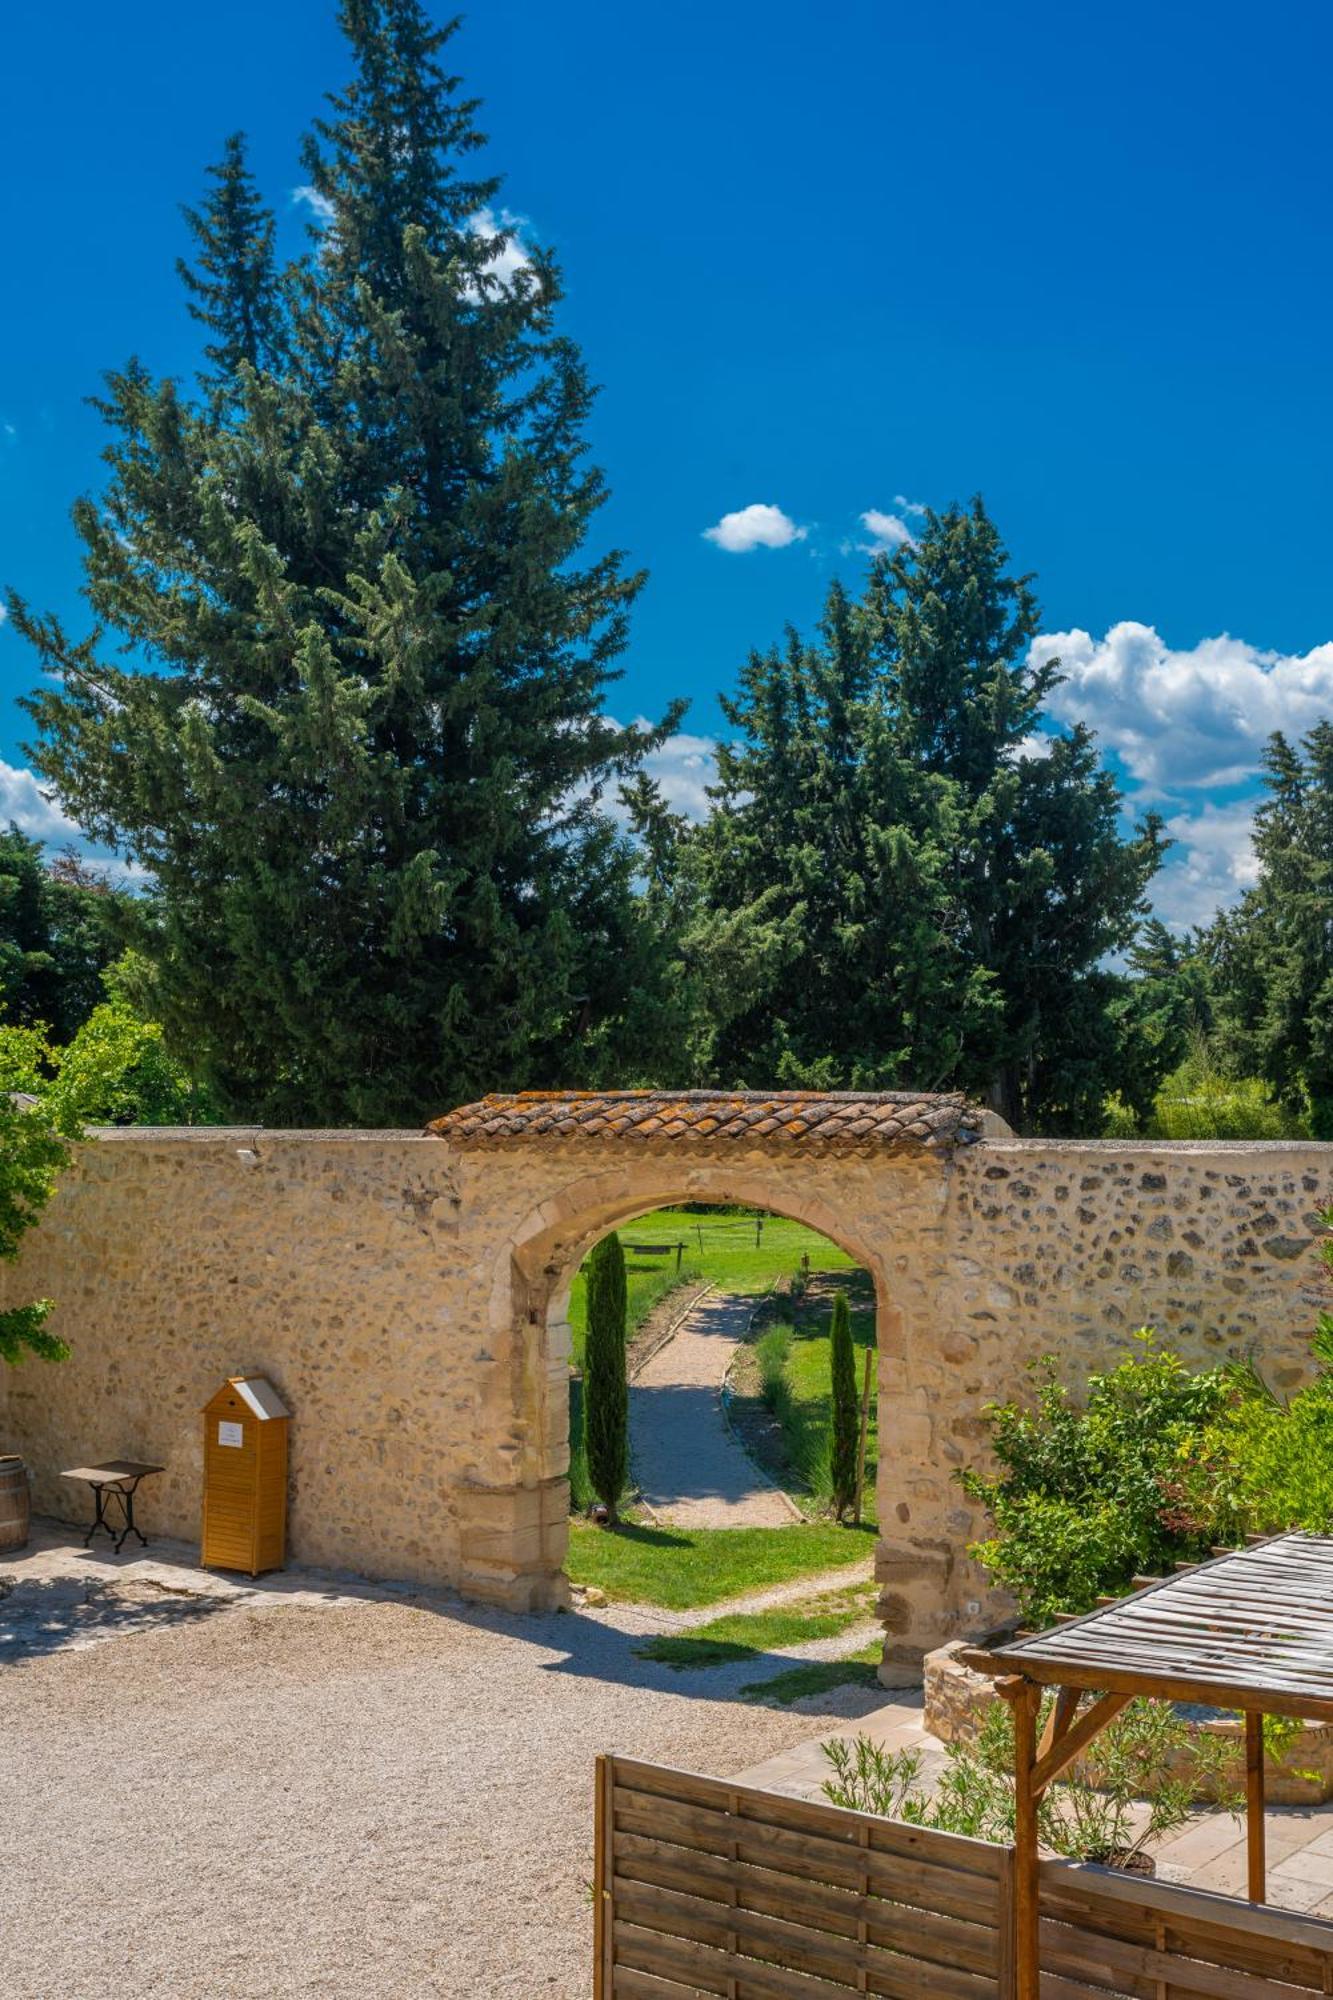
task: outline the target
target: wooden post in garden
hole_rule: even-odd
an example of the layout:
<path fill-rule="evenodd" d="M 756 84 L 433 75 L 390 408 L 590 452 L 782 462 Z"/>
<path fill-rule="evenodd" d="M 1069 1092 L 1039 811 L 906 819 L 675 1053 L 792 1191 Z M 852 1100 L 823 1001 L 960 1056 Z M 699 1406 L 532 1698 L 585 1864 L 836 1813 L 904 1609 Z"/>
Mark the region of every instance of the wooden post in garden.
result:
<path fill-rule="evenodd" d="M 871 1389 L 872 1349 L 867 1347 L 864 1357 L 854 1508 L 854 1525 L 861 1526 L 868 1436 L 868 1421 Z"/>
<path fill-rule="evenodd" d="M 1266 1899 L 1265 1780 L 1263 1714 L 1246 1710 L 1245 1714 L 1246 1748 L 1247 1895 L 1252 1902 L 1263 1903 Z"/>
<path fill-rule="evenodd" d="M 1034 1783 L 1034 1769 L 1037 1759 L 1037 1719 L 1041 1697 L 1040 1689 L 1027 1681 L 1000 1682 L 997 1689 L 1009 1701 L 1014 1731 L 1015 1826 L 1014 1839 L 1013 1908 L 1014 1943 L 1013 1954 L 1015 2000 L 1039 2000 L 1040 1980 L 1039 1945 L 1039 1890 L 1037 1812 L 1040 1794 Z"/>

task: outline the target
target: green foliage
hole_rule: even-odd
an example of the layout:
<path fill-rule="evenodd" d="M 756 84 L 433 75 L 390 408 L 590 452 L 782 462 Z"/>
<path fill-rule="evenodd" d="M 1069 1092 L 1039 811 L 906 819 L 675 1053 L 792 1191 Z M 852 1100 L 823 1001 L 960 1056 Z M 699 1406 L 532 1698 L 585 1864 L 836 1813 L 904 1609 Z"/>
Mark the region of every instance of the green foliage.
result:
<path fill-rule="evenodd" d="M 52 1046 L 42 1025 L 0 1025 L 0 1258 L 13 1262 L 27 1230 L 39 1219 L 85 1123 L 195 1123 L 207 1110 L 185 1072 L 165 1052 L 160 1027 L 140 1020 L 122 1000 L 110 1000 L 94 1008 L 65 1047 Z M 54 1302 L 40 1300 L 0 1313 L 0 1361 L 14 1363 L 27 1351 L 52 1361 L 66 1357 L 67 1345 L 45 1327 Z"/>
<path fill-rule="evenodd" d="M 167 1051 L 161 1025 L 143 1020 L 122 1001 L 112 1000 L 97 1007 L 65 1048 L 50 1052 L 54 1074 L 47 1090 L 48 1101 L 60 1116 L 91 1124 L 191 1125 L 210 1122 L 212 1110 L 206 1095 Z"/>
<path fill-rule="evenodd" d="M 1260 877 L 1235 909 L 1219 918 L 1210 936 L 1225 1032 L 1238 1063 L 1264 1077 L 1293 1118 L 1309 1115 L 1315 1138 L 1333 1138 L 1333 961 L 1328 946 L 1333 927 L 1333 722 L 1321 721 L 1295 749 L 1278 733 L 1271 738 L 1265 760 L 1266 796 L 1255 818 L 1254 843 Z"/>
<path fill-rule="evenodd" d="M 1317 1369 L 1312 1381 L 1284 1403 L 1256 1380 L 1252 1393 L 1235 1399 L 1211 1429 L 1205 1446 L 1209 1464 L 1225 1468 L 1230 1502 L 1245 1531 L 1262 1533 L 1297 1528 L 1323 1535 L 1333 1532 L 1333 1312 L 1320 1311 L 1311 1345 Z M 1322 1218 L 1326 1236 L 1319 1250 L 1326 1274 L 1333 1274 L 1333 1213 Z"/>
<path fill-rule="evenodd" d="M 68 853 L 48 863 L 41 845 L 12 825 L 0 837 L 0 1017 L 26 1028 L 41 1024 L 57 1046 L 68 1041 L 104 997 L 101 977 L 119 949 L 119 938 L 130 922 L 131 900 Z"/>
<path fill-rule="evenodd" d="M 841 1290 L 834 1296 L 830 1327 L 831 1423 L 831 1466 L 832 1503 L 835 1518 L 841 1518 L 852 1509 L 855 1499 L 859 1413 L 855 1356 L 848 1299 L 845 1292 Z"/>
<path fill-rule="evenodd" d="M 1016 1596 L 1025 1620 L 1047 1624 L 1060 1613 L 1089 1610 L 1098 1595 L 1126 1587 L 1135 1572 L 1158 1572 L 1176 1558 L 1197 1557 L 1221 1532 L 1217 1495 L 1199 1473 L 1204 1435 L 1239 1394 L 1235 1372 L 1223 1367 L 1192 1375 L 1174 1353 L 1158 1348 L 1150 1329 L 1137 1333 L 1135 1349 L 1113 1369 L 1090 1377 L 1085 1401 L 1077 1403 L 1058 1376 L 1052 1356 L 1033 1364 L 1035 1394 L 1031 1403 L 988 1404 L 984 1414 L 999 1472 L 993 1476 L 970 1468 L 958 1476 L 966 1492 L 990 1512 L 995 1532 L 971 1550 L 993 1578 Z"/>
<path fill-rule="evenodd" d="M 305 253 L 284 269 L 240 139 L 230 139 L 191 227 L 186 301 L 202 327 L 202 369 L 192 385 L 133 361 L 109 375 L 99 406 L 107 430 L 105 490 L 75 507 L 93 628 L 81 636 L 11 596 L 11 618 L 55 680 L 27 703 L 40 732 L 33 759 L 84 829 L 142 862 L 159 888 L 138 942 L 154 965 L 166 1045 L 197 1068 L 226 1114 L 280 1122 L 416 1123 L 429 1108 L 504 1085 L 635 1076 L 677 1044 L 656 913 L 635 891 L 636 856 L 598 802 L 606 785 L 631 775 L 662 732 L 611 722 L 603 706 L 639 582 L 616 553 L 583 546 L 606 489 L 584 453 L 592 391 L 574 345 L 559 329 L 560 273 L 540 246 L 509 270 L 510 234 L 476 224 L 498 211 L 499 182 L 472 172 L 476 110 L 442 62 L 454 26 L 435 29 L 421 0 L 342 1 L 352 74 L 305 145 L 303 169 L 324 217 Z"/>
<path fill-rule="evenodd" d="M 77 1135 L 77 1126 L 67 1118 L 58 1120 L 45 1100 L 51 1051 L 39 1027 L 0 1026 L 0 1259 L 11 1262 L 17 1258 L 25 1233 L 36 1223 L 54 1190 L 59 1172 L 68 1160 L 68 1141 Z M 0 1312 L 0 1361 L 12 1365 L 29 1353 L 48 1360 L 61 1360 L 69 1352 L 64 1342 L 45 1328 L 54 1302 L 43 1298 Z"/>
<path fill-rule="evenodd" d="M 1118 1093 L 1106 1103 L 1105 1137 L 1143 1136 L 1173 1140 L 1285 1139 L 1310 1136 L 1308 1118 L 1278 1101 L 1262 1078 L 1231 1075 L 1219 1058 L 1220 1039 L 1195 1031 L 1189 1039 L 1187 1056 L 1161 1081 L 1147 1118 L 1139 1118 Z"/>
<path fill-rule="evenodd" d="M 1120 987 L 1101 967 L 1106 954 L 1131 942 L 1162 843 L 1153 817 L 1128 841 L 1121 834 L 1119 795 L 1083 728 L 1051 740 L 1047 755 L 1029 753 L 1058 665 L 1030 658 L 1040 614 L 1026 580 L 1012 576 L 999 535 L 980 502 L 927 517 L 917 542 L 876 564 L 861 602 L 832 586 L 817 637 L 752 655 L 725 710 L 736 737 L 719 746 L 715 811 L 695 833 L 640 812 L 683 935 L 681 985 L 693 987 L 699 1022 L 691 1064 L 699 1079 L 812 1087 L 958 1084 L 984 1096 L 1021 1128 L 1092 1130 L 1116 1071 L 1119 1035 L 1110 1006 Z"/>
<path fill-rule="evenodd" d="M 627 1293 L 625 1259 L 618 1237 L 612 1234 L 596 1245 L 587 1262 L 587 1332 L 583 1387 L 584 1453 L 589 1483 L 607 1510 L 608 1519 L 614 1523 L 629 1474 L 628 1395 L 626 1368 L 626 1323 Z"/>
<path fill-rule="evenodd" d="M 1135 1700 L 1096 1740 L 1089 1772 L 1077 1766 L 1049 1785 L 1038 1808 L 1038 1836 L 1044 1848 L 1068 1858 L 1123 1865 L 1186 1823 L 1196 1796 L 1207 1794 L 1235 1813 L 1240 1803 L 1224 1779 L 1228 1753 L 1222 1743 L 1196 1735 L 1172 1703 Z M 834 1774 L 822 1787 L 826 1796 L 838 1805 L 1007 1846 L 1014 1839 L 1013 1724 L 1007 1704 L 998 1699 L 986 1710 L 975 1746 L 949 1744 L 947 1763 L 932 1794 L 920 1784 L 921 1760 L 919 1751 L 890 1752 L 869 1738 L 835 1739 L 821 1746 Z"/>

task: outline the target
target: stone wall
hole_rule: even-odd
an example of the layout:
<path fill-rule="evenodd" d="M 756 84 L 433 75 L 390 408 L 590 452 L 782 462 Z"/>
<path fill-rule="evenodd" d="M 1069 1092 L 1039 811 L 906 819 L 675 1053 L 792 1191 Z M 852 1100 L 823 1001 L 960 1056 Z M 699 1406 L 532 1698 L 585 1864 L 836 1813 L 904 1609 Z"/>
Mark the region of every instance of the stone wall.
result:
<path fill-rule="evenodd" d="M 1318 1210 L 1333 1200 L 1333 1149 L 1306 1145 L 1165 1146 L 987 1141 L 954 1153 L 859 1157 L 770 1150 L 564 1140 L 461 1149 L 419 1134 L 206 1131 L 107 1133 L 87 1145 L 4 1286 L 7 1298 L 51 1294 L 73 1358 L 57 1368 L 31 1362 L 0 1376 L 0 1448 L 22 1450 L 34 1473 L 37 1509 L 70 1519 L 86 1498 L 59 1479 L 61 1466 L 119 1455 L 164 1460 L 169 1471 L 140 1492 L 146 1530 L 198 1539 L 202 1405 L 227 1374 L 250 1368 L 270 1375 L 293 1411 L 290 1546 L 294 1559 L 437 1583 L 519 1609 L 560 1601 L 567 1530 L 567 1286 L 585 1250 L 608 1228 L 668 1199 L 751 1201 L 803 1219 L 841 1243 L 873 1273 L 880 1302 L 880 1571 L 888 1680 L 912 1675 L 924 1649 L 994 1623 L 1001 1610 L 964 1550 L 979 1526 L 951 1475 L 978 1452 L 980 1404 L 1020 1388 L 1026 1361 L 1052 1350 L 1078 1375 L 1111 1358 L 1132 1326 L 1152 1321 L 1194 1362 L 1255 1350 L 1275 1382 L 1290 1387 L 1306 1369 Z"/>

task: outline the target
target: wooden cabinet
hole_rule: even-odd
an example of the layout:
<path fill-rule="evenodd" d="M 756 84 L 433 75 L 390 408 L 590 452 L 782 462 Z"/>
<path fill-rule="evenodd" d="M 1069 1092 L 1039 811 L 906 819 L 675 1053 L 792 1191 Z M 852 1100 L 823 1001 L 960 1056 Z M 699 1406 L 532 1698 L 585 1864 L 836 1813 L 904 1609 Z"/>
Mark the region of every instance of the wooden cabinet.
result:
<path fill-rule="evenodd" d="M 232 1376 L 204 1407 L 204 1489 L 201 1561 L 204 1566 L 255 1574 L 283 1567 L 285 1559 L 289 1414 L 270 1382 L 260 1376 Z"/>

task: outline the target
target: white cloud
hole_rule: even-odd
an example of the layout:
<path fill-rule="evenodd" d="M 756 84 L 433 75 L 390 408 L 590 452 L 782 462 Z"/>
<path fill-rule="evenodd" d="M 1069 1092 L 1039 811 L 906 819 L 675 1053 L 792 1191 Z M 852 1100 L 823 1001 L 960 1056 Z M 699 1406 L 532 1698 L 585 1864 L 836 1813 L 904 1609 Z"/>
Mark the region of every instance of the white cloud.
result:
<path fill-rule="evenodd" d="M 15 767 L 0 761 L 0 826 L 7 827 L 11 821 L 31 837 L 63 847 L 72 844 L 84 847 L 85 841 L 82 832 L 61 810 L 58 805 L 44 796 L 34 773 L 28 767 Z"/>
<path fill-rule="evenodd" d="M 298 186 L 292 190 L 292 201 L 297 204 L 303 204 L 309 208 L 315 222 L 322 227 L 331 223 L 334 217 L 335 210 L 333 202 L 313 185 L 306 184 Z"/>
<path fill-rule="evenodd" d="M 1257 880 L 1258 868 L 1252 844 L 1253 798 L 1219 806 L 1206 804 L 1197 811 L 1184 811 L 1167 819 L 1166 828 L 1174 843 L 1150 891 L 1155 912 L 1173 928 L 1182 929 L 1209 922 L 1219 909 L 1230 905 Z"/>
<path fill-rule="evenodd" d="M 928 511 L 926 503 L 913 501 L 901 494 L 896 494 L 894 498 L 894 505 L 901 513 L 920 517 L 924 517 Z"/>
<path fill-rule="evenodd" d="M 705 537 L 727 552 L 748 552 L 758 547 L 783 548 L 806 538 L 807 529 L 796 525 L 780 507 L 764 503 L 754 503 L 739 510 L 723 515 L 717 524 L 704 531 Z"/>
<path fill-rule="evenodd" d="M 505 284 L 510 284 L 518 273 L 532 269 L 532 259 L 521 242 L 520 233 L 527 219 L 502 208 L 498 213 L 489 207 L 483 207 L 468 218 L 468 227 L 472 234 L 497 246 L 486 274 Z"/>
<path fill-rule="evenodd" d="M 1333 643 L 1321 644 L 1302 656 L 1264 651 L 1224 634 L 1183 650 L 1169 648 L 1153 627 L 1126 620 L 1112 627 L 1101 641 L 1080 630 L 1040 636 L 1031 650 L 1036 660 L 1057 656 L 1067 679 L 1048 700 L 1051 713 L 1061 721 L 1085 720 L 1150 791 L 1173 792 L 1197 786 L 1241 783 L 1255 773 L 1266 738 L 1276 729 L 1297 737 L 1333 712 Z"/>
<path fill-rule="evenodd" d="M 901 516 L 870 508 L 860 514 L 860 522 L 872 538 L 871 543 L 862 545 L 865 553 L 876 554 L 893 551 L 913 542 L 912 530 Z"/>

